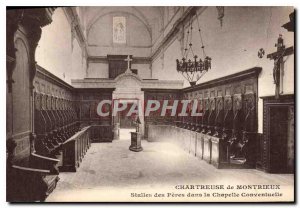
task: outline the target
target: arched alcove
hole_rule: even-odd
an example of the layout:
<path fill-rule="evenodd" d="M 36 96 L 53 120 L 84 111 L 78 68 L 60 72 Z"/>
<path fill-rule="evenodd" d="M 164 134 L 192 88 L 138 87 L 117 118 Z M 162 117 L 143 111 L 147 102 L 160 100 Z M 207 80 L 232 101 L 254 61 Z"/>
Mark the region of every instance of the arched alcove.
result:
<path fill-rule="evenodd" d="M 138 105 L 139 114 L 139 118 L 141 123 L 139 127 L 140 132 L 142 135 L 143 139 L 145 126 L 144 119 L 143 107 L 144 101 L 144 93 L 141 89 L 141 79 L 136 75 L 130 72 L 126 72 L 126 73 L 120 75 L 115 79 L 116 83 L 116 88 L 112 95 L 113 101 L 116 100 L 123 104 L 125 103 L 128 104 L 134 104 L 134 103 Z M 113 119 L 114 127 L 114 131 L 117 132 L 119 131 L 120 125 L 119 126 L 120 118 L 118 113 Z M 113 139 L 118 139 L 118 135 L 117 137 L 115 133 L 115 138 Z"/>
<path fill-rule="evenodd" d="M 126 43 L 122 47 L 150 47 L 152 39 L 151 36 L 151 29 L 147 22 L 144 21 L 138 16 L 132 13 L 126 11 L 118 10 L 116 11 L 110 11 L 99 16 L 97 18 L 89 27 L 87 31 L 87 38 L 89 46 L 96 47 L 106 47 L 115 46 L 113 39 L 113 17 L 124 17 L 126 20 Z"/>

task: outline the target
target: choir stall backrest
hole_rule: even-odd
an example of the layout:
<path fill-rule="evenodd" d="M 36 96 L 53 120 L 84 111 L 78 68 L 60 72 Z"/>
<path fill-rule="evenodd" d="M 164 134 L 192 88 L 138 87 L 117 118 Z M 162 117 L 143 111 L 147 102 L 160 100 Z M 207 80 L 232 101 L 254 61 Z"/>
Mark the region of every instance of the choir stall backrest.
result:
<path fill-rule="evenodd" d="M 228 141 L 230 137 L 231 139 L 232 134 L 232 130 L 233 116 L 233 99 L 231 95 L 229 94 L 230 95 L 226 95 L 224 99 L 224 114 L 223 127 L 223 131 L 222 138 L 226 141 Z"/>
<path fill-rule="evenodd" d="M 197 112 L 202 114 L 200 115 L 202 116 L 198 116 L 197 119 L 197 132 L 201 132 L 202 128 L 201 126 L 203 118 L 203 112 L 204 112 L 203 108 L 204 108 L 203 104 L 204 100 L 203 102 L 203 96 L 202 92 L 197 94 L 199 95 L 198 103 Z"/>
<path fill-rule="evenodd" d="M 211 97 L 209 99 L 210 106 L 209 110 L 208 123 L 209 129 L 208 133 L 209 135 L 213 135 L 214 133 L 216 111 L 216 102 L 215 93 L 213 90 L 211 93 Z"/>
<path fill-rule="evenodd" d="M 204 106 L 203 111 L 202 127 L 202 132 L 200 133 L 207 133 L 208 129 L 207 130 L 208 126 L 208 118 L 209 114 L 210 104 L 208 96 L 208 92 L 205 92 L 205 93 L 203 101 Z"/>
<path fill-rule="evenodd" d="M 223 126 L 224 109 L 224 100 L 221 94 L 221 92 L 216 99 L 216 109 L 215 126 L 215 132 L 214 136 L 218 137 L 220 138 L 222 134 Z"/>

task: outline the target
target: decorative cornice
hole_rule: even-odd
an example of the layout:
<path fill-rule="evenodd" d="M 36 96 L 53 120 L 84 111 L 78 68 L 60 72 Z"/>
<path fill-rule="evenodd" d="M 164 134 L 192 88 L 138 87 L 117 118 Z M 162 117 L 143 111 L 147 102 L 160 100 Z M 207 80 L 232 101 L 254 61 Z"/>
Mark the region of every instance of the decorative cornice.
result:
<path fill-rule="evenodd" d="M 267 96 L 262 96 L 258 98 L 265 100 L 263 101 L 269 100 L 267 101 L 272 100 L 273 100 L 277 102 L 279 102 L 283 100 L 295 100 L 295 95 L 293 94 L 282 94 L 284 95 L 280 95 L 279 99 L 277 99 L 276 100 L 275 95 Z"/>
<path fill-rule="evenodd" d="M 70 85 L 61 79 L 51 73 L 42 67 L 38 65 L 36 65 L 37 77 L 49 80 L 51 82 L 54 84 L 55 84 L 64 88 L 66 88 L 73 91 L 74 87 Z"/>
<path fill-rule="evenodd" d="M 71 80 L 72 86 L 74 86 L 76 88 L 99 88 L 103 89 L 108 88 L 115 88 L 115 81 L 111 79 L 99 79 L 87 78 L 85 79 L 73 79 Z"/>
<path fill-rule="evenodd" d="M 117 79 L 102 79 L 94 78 L 96 79 L 90 78 L 87 78 L 83 79 L 75 79 L 71 80 L 72 86 L 74 86 L 74 88 L 101 88 L 115 88 L 117 83 Z M 141 89 L 145 90 L 146 89 L 158 89 L 156 88 L 163 89 L 175 89 L 179 90 L 182 89 L 183 85 L 183 81 L 171 80 L 148 80 L 150 79 L 144 80 L 143 79 L 139 82 L 141 82 Z M 121 76 L 129 76 L 125 74 L 124 74 Z"/>
<path fill-rule="evenodd" d="M 69 19 L 71 25 L 71 29 L 75 31 L 75 35 L 81 46 L 85 51 L 87 55 L 88 54 L 87 45 L 88 45 L 86 39 L 84 35 L 84 32 L 81 26 L 79 18 L 76 11 L 75 7 L 65 7 L 63 8 L 65 12 Z"/>
<path fill-rule="evenodd" d="M 141 90 L 145 92 L 146 93 L 178 93 L 178 89 L 164 89 L 156 88 L 150 89 L 142 88 Z"/>
<path fill-rule="evenodd" d="M 26 30 L 27 34 L 26 34 L 28 41 L 30 49 L 29 50 L 29 57 L 30 87 L 33 88 L 32 82 L 35 75 L 35 63 L 36 65 L 35 56 L 35 51 L 39 40 L 41 36 L 41 28 L 51 23 L 52 21 L 52 15 L 56 7 L 42 8 L 32 8 L 20 9 L 13 7 L 8 7 L 6 15 L 7 20 L 6 23 L 6 39 L 7 69 L 6 67 L 7 73 L 7 80 L 8 92 L 11 92 L 12 86 L 13 81 L 12 76 L 15 65 L 15 60 L 16 54 L 15 56 L 16 49 L 14 43 L 14 39 L 16 31 L 20 28 L 20 24 Z"/>
<path fill-rule="evenodd" d="M 100 88 L 102 89 L 96 88 L 75 88 L 75 92 L 88 93 L 99 93 L 99 92 L 103 93 L 107 93 L 111 94 L 115 89 L 116 88 Z"/>
<path fill-rule="evenodd" d="M 232 83 L 232 82 L 245 79 L 251 77 L 258 77 L 258 76 L 262 69 L 261 67 L 255 67 L 233 74 L 206 82 L 195 85 L 196 86 L 189 87 L 182 89 L 182 92 L 188 92 L 207 88 L 224 84 L 228 83 Z"/>
<path fill-rule="evenodd" d="M 33 21 L 37 22 L 40 27 L 43 27 L 49 25 L 52 21 L 52 17 L 53 13 L 56 8 L 57 7 L 49 7 L 47 8 L 31 8 L 19 10 L 22 14 L 22 19 L 30 19 L 28 20 Z"/>
<path fill-rule="evenodd" d="M 88 58 L 88 62 L 91 63 L 108 63 L 108 59 L 107 56 L 89 56 Z M 132 57 L 133 61 L 131 62 L 134 64 L 151 64 L 151 58 L 147 57 Z M 126 58 L 125 56 L 124 60 Z"/>
<path fill-rule="evenodd" d="M 290 21 L 286 23 L 283 25 L 281 26 L 290 32 L 294 32 L 295 30 L 295 11 L 293 11 L 289 16 Z"/>
<path fill-rule="evenodd" d="M 45 8 L 45 15 L 42 17 L 44 17 L 42 22 L 41 27 L 43 27 L 51 23 L 52 21 L 52 17 L 54 10 L 55 12 L 56 7 L 48 7 L 50 8 Z"/>

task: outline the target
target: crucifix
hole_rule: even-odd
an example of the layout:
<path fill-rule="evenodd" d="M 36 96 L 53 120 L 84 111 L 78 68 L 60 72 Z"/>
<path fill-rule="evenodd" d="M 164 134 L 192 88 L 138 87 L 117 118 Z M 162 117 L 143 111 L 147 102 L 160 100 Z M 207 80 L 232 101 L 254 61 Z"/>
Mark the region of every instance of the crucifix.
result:
<path fill-rule="evenodd" d="M 293 54 L 293 48 L 292 46 L 287 48 L 285 48 L 285 44 L 284 46 L 282 35 L 280 34 L 276 44 L 275 43 L 275 47 L 277 47 L 277 51 L 267 55 L 267 58 L 274 60 L 273 76 L 275 87 L 275 98 L 278 99 L 280 94 L 283 93 L 283 78 L 284 72 L 283 74 L 284 64 L 283 57 Z"/>
<path fill-rule="evenodd" d="M 128 55 L 126 59 L 123 60 L 127 62 L 127 68 L 126 73 L 129 73 L 130 71 L 130 65 L 131 61 L 132 61 L 134 60 L 130 58 L 130 55 Z"/>

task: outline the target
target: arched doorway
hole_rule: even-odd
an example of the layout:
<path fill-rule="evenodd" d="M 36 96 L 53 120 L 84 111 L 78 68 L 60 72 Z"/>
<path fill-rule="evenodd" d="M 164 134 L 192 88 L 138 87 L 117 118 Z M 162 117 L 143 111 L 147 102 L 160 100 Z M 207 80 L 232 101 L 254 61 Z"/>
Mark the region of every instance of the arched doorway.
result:
<path fill-rule="evenodd" d="M 138 107 L 139 114 L 138 116 L 141 123 L 139 127 L 139 131 L 143 139 L 144 133 L 144 118 L 143 109 L 144 97 L 144 93 L 141 89 L 141 80 L 138 75 L 131 72 L 126 72 L 115 78 L 116 84 L 116 88 L 112 95 L 113 102 L 117 102 L 123 105 L 128 105 L 123 115 L 120 113 L 116 113 L 116 115 L 113 115 L 114 139 L 120 139 L 120 127 L 123 127 L 123 129 L 129 129 L 123 124 L 126 123 L 132 122 L 133 118 L 129 118 L 126 114 L 130 109 L 133 104 Z M 129 134 L 128 132 L 136 129 L 130 128 L 130 130 L 126 132 Z M 125 133 L 127 130 L 122 131 Z"/>

